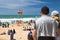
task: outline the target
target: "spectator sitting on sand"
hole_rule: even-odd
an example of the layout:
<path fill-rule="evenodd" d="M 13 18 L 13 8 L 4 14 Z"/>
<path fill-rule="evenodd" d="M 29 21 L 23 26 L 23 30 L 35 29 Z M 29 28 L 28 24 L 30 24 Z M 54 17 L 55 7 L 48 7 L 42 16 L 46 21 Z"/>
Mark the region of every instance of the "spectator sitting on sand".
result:
<path fill-rule="evenodd" d="M 2 33 L 0 33 L 0 35 L 5 35 L 7 33 L 4 32 Z"/>

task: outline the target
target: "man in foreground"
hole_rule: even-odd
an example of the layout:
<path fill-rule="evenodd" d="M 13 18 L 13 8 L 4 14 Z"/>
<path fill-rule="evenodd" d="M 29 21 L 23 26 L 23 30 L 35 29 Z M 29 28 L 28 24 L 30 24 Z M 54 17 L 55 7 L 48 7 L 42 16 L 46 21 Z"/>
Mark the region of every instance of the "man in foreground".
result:
<path fill-rule="evenodd" d="M 41 18 L 40 18 L 37 20 L 36 21 L 34 29 L 32 32 L 33 39 L 36 40 L 55 40 L 56 35 L 56 31 L 57 25 L 56 21 L 52 18 L 48 16 L 49 12 L 49 8 L 45 6 L 43 8 L 42 6 L 41 13 Z"/>

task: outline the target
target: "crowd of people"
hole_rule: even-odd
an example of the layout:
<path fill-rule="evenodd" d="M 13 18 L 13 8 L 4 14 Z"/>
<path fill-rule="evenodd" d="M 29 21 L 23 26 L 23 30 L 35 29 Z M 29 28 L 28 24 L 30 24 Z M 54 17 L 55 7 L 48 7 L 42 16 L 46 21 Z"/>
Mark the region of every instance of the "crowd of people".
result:
<path fill-rule="evenodd" d="M 49 8 L 47 6 L 45 6 L 41 8 L 41 17 L 38 19 L 34 23 L 35 24 L 34 29 L 30 31 L 30 33 L 28 34 L 28 40 L 60 40 L 60 18 L 59 18 L 59 12 L 57 10 L 55 10 L 51 12 L 51 16 L 48 16 L 48 15 L 50 11 L 49 11 Z M 31 37 L 29 38 L 29 34 L 30 34 Z M 31 35 L 32 34 L 32 35 Z M 32 37 L 32 38 L 31 38 Z"/>
<path fill-rule="evenodd" d="M 6 23 L 0 22 L 0 26 L 2 26 L 4 28 L 9 27 L 9 23 L 7 21 Z"/>
<path fill-rule="evenodd" d="M 41 17 L 34 21 L 34 20 L 30 20 L 30 22 L 27 24 L 30 25 L 31 27 L 26 30 L 29 30 L 30 32 L 28 33 L 28 40 L 60 40 L 60 18 L 59 18 L 59 12 L 57 10 L 55 10 L 51 12 L 51 16 L 48 16 L 48 15 L 50 11 L 49 11 L 49 8 L 47 6 L 45 6 L 41 8 Z M 13 40 L 14 38 L 13 37 L 15 33 L 15 29 L 13 29 L 13 31 L 12 30 L 8 30 L 8 35 L 10 35 L 10 37 L 11 39 L 10 40 Z M 2 25 L 2 27 L 6 27 L 6 24 L 3 23 Z M 9 23 L 7 23 L 7 27 L 9 27 Z M 21 23 L 21 21 L 19 21 L 17 24 Z M 0 23 L 1 24 L 1 23 Z M 0 25 L 1 26 L 1 25 Z M 23 28 L 24 28 L 24 27 Z M 26 29 L 26 28 L 25 28 Z"/>

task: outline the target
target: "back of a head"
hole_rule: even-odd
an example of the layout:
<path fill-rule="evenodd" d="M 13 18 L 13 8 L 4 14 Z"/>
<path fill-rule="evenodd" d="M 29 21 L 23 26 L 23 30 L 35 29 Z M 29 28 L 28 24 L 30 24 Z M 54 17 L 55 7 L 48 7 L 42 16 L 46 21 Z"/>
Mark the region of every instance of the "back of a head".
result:
<path fill-rule="evenodd" d="M 49 13 L 49 8 L 47 6 L 43 6 L 45 7 L 42 7 L 41 12 L 44 14 L 48 15 Z"/>

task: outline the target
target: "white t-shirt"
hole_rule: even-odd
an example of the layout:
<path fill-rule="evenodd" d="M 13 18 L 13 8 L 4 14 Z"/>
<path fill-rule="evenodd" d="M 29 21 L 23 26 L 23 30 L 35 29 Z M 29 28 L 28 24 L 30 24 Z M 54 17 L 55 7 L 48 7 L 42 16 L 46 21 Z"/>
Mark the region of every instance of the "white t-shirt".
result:
<path fill-rule="evenodd" d="M 46 16 L 42 16 L 42 17 L 37 20 L 36 19 L 36 24 L 35 28 L 37 31 L 37 37 L 42 36 L 49 36 L 56 37 L 56 35 L 57 23 L 52 17 Z"/>

